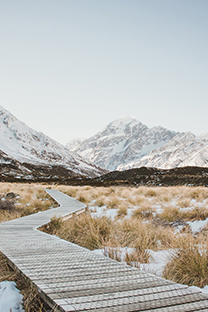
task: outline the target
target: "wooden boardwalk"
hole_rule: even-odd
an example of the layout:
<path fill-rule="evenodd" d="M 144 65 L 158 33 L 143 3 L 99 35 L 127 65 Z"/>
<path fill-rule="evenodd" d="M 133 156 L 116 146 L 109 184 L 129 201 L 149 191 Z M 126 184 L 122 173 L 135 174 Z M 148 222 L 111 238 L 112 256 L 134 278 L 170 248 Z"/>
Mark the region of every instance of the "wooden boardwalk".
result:
<path fill-rule="evenodd" d="M 144 311 L 163 312 L 208 311 L 208 297 L 199 292 L 195 291 L 188 287 L 146 273 L 114 260 L 97 255 L 86 249 L 56 237 L 39 231 L 38 227 L 42 226 L 50 221 L 51 217 L 56 216 L 66 217 L 70 214 L 79 212 L 85 209 L 85 205 L 62 193 L 54 190 L 46 190 L 50 195 L 59 202 L 60 207 L 0 224 L 0 249 L 5 256 L 12 262 L 14 266 L 35 283 L 41 294 L 51 307 L 55 307 L 55 311 L 123 312 Z"/>

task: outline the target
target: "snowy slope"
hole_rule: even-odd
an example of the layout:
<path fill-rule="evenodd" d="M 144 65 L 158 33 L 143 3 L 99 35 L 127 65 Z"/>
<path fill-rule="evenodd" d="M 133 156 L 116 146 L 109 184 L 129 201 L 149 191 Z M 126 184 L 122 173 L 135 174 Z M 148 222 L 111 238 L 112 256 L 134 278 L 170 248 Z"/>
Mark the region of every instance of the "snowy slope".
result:
<path fill-rule="evenodd" d="M 195 166 L 204 167 L 208 167 L 208 133 L 201 135 L 197 137 L 189 131 L 185 133 L 181 133 L 172 138 L 169 142 L 162 147 L 153 151 L 147 155 L 126 165 L 122 165 L 118 166 L 118 170 L 125 170 L 133 168 L 138 168 L 143 166 L 159 168 L 168 169 L 176 167 Z"/>
<path fill-rule="evenodd" d="M 82 159 L 82 158 L 74 153 L 70 152 L 67 148 L 40 132 L 35 131 L 20 121 L 0 105 L 0 150 L 5 155 L 24 164 L 24 162 L 36 165 L 59 165 L 63 166 L 77 174 L 90 175 L 90 176 L 99 175 L 104 172 L 103 171 Z M 2 157 L 1 162 L 5 160 Z"/>
<path fill-rule="evenodd" d="M 71 151 L 75 150 L 77 146 L 78 146 L 86 139 L 84 138 L 75 138 L 71 140 L 66 144 L 66 147 Z"/>
<path fill-rule="evenodd" d="M 127 164 L 130 162 L 137 160 L 150 153 L 151 151 L 164 145 L 178 133 L 159 126 L 150 129 L 139 121 L 131 117 L 124 117 L 110 123 L 102 130 L 94 136 L 79 143 L 76 140 L 74 146 L 71 141 L 68 145 L 71 151 L 74 151 L 87 160 L 103 168 L 110 170 L 114 170 L 121 164 Z"/>

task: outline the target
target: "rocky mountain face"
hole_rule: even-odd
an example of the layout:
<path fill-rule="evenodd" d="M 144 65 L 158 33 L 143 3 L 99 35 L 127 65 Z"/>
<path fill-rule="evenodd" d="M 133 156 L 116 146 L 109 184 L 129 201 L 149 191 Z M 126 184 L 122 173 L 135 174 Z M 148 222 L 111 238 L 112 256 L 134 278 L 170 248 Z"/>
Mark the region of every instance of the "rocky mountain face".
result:
<path fill-rule="evenodd" d="M 157 168 L 168 169 L 178 167 L 194 166 L 203 167 L 208 167 L 208 133 L 196 137 L 196 136 L 190 132 L 182 133 L 175 136 L 166 144 L 159 148 L 154 150 L 147 155 L 128 164 L 118 166 L 118 170 L 125 170 L 133 168 L 148 167 L 153 167 Z"/>
<path fill-rule="evenodd" d="M 149 128 L 136 119 L 129 117 L 124 117 L 110 123 L 102 130 L 90 138 L 79 142 L 77 141 L 74 142 L 70 141 L 67 146 L 73 151 L 77 153 L 85 159 L 101 167 L 111 171 L 116 170 L 121 165 L 132 163 L 141 159 L 155 149 L 161 148 L 179 133 L 171 131 L 160 126 Z"/>
<path fill-rule="evenodd" d="M 5 169 L 8 164 L 16 166 L 24 173 L 24 169 L 26 174 L 30 174 L 30 169 L 27 168 L 29 164 L 33 166 L 37 168 L 41 166 L 51 168 L 55 166 L 59 168 L 65 168 L 69 174 L 74 175 L 97 176 L 106 172 L 85 160 L 81 157 L 70 151 L 65 147 L 47 136 L 30 128 L 19 120 L 0 105 L 0 165 L 4 164 Z"/>

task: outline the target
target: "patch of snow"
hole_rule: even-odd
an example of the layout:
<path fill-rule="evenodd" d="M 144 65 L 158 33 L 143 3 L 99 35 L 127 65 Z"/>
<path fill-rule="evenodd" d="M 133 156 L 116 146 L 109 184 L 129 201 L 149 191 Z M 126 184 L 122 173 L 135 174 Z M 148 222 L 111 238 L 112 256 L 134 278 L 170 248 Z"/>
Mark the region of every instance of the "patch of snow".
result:
<path fill-rule="evenodd" d="M 92 210 L 91 215 L 93 217 L 100 217 L 107 216 L 105 217 L 112 219 L 110 220 L 115 220 L 115 219 L 117 215 L 117 209 L 107 209 L 106 205 L 101 207 L 92 206 L 91 205 L 90 210 Z"/>
<path fill-rule="evenodd" d="M 191 230 L 193 234 L 196 233 L 200 232 L 200 230 L 206 226 L 208 222 L 208 218 L 204 220 L 192 221 L 193 222 L 189 221 L 185 222 L 191 227 Z"/>
<path fill-rule="evenodd" d="M 8 311 L 17 312 L 24 312 L 24 310 L 22 306 L 22 301 L 23 297 L 20 293 L 20 291 L 16 288 L 16 284 L 15 282 L 7 281 L 2 281 L 4 282 L 0 282 L 0 312 L 10 312 Z"/>
<path fill-rule="evenodd" d="M 150 253 L 149 263 L 146 263 L 140 264 L 140 269 L 153 274 L 160 276 L 162 276 L 164 269 L 168 261 L 169 262 L 171 258 L 171 256 L 174 250 L 173 249 L 165 250 L 160 250 L 156 251 L 150 250 L 148 248 L 149 255 Z"/>

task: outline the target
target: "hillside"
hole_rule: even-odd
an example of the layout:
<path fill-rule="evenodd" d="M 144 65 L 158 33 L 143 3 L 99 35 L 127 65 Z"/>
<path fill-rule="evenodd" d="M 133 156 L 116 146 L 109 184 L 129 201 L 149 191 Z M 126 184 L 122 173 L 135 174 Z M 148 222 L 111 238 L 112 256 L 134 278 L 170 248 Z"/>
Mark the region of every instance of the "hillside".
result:
<path fill-rule="evenodd" d="M 36 131 L 32 129 L 22 122 L 1 106 L 0 107 L 0 153 L 1 165 L 7 165 L 7 167 L 15 163 L 18 166 L 20 173 L 22 169 L 22 175 L 27 174 L 27 170 L 25 169 L 28 165 L 33 166 L 33 168 L 47 167 L 58 166 L 59 168 L 63 167 L 71 175 L 84 175 L 93 177 L 105 173 L 106 171 L 101 169 L 96 166 L 89 163 L 76 154 L 71 152 L 65 147 L 44 134 Z"/>

